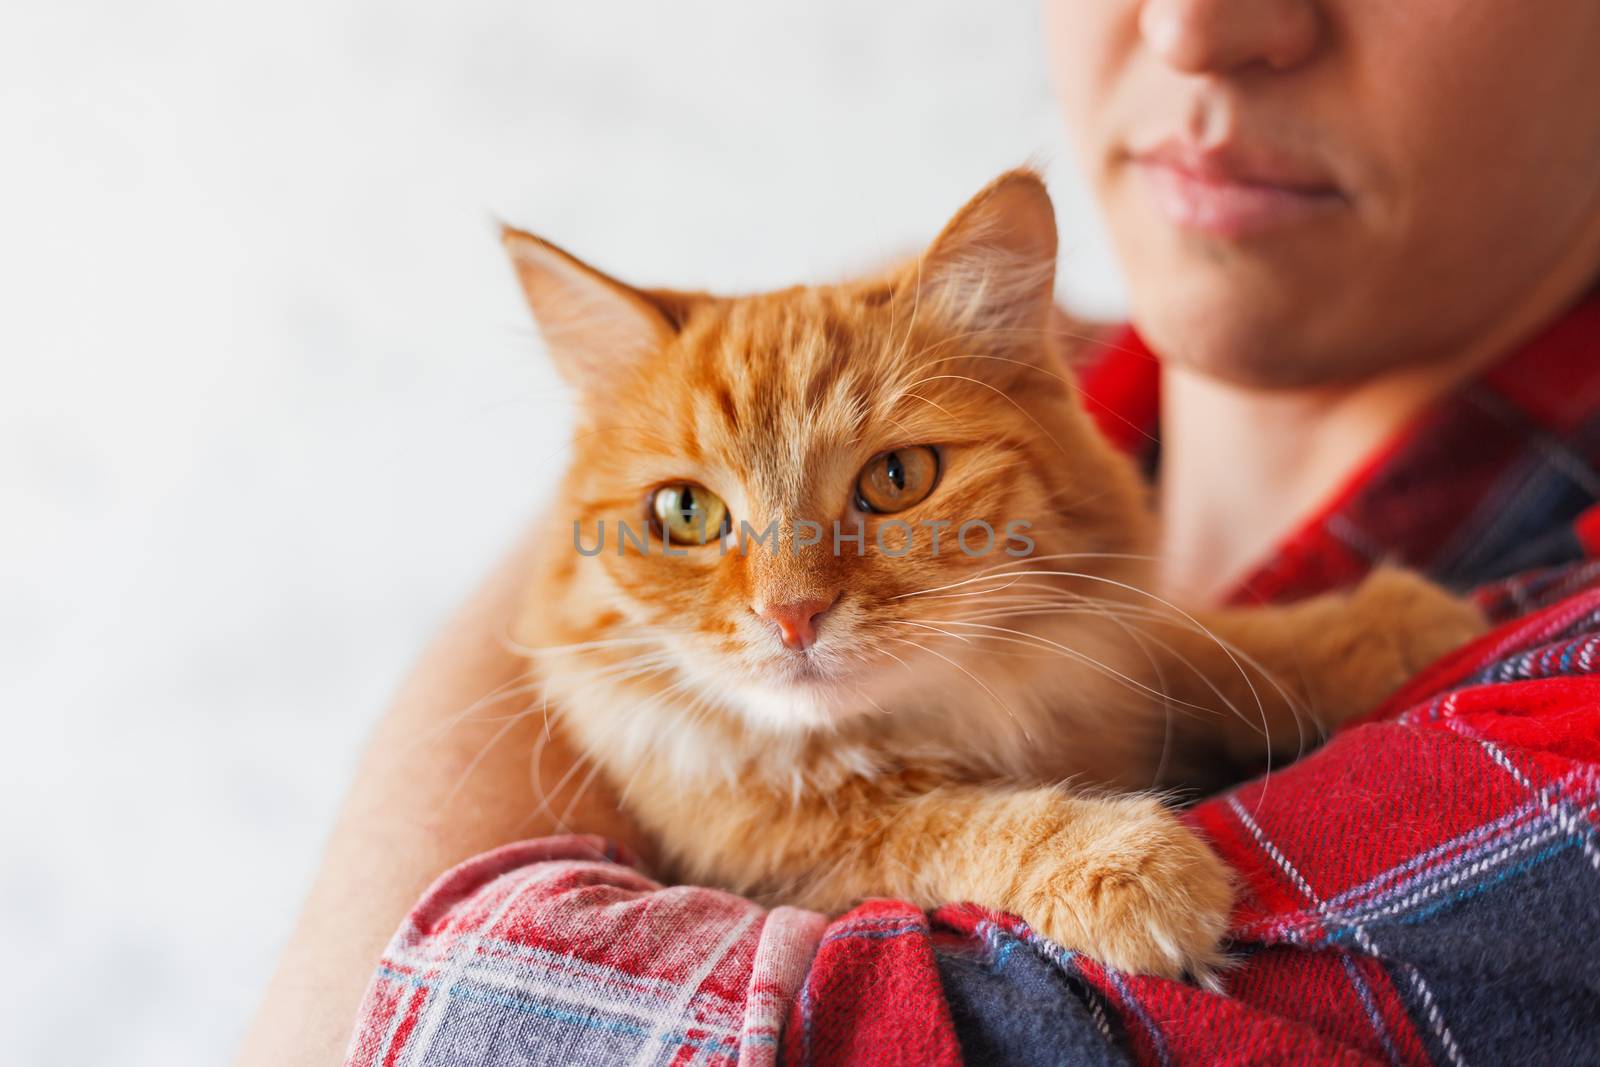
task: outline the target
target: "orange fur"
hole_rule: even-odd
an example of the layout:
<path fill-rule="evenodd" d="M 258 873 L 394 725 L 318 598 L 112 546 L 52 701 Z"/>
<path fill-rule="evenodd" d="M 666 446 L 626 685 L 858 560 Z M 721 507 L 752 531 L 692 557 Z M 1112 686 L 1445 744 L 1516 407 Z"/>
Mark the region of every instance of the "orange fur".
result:
<path fill-rule="evenodd" d="M 1145 789 L 1211 783 L 1270 759 L 1291 759 L 1328 727 L 1373 705 L 1421 663 L 1480 628 L 1475 612 L 1415 576 L 1383 570 L 1353 593 L 1284 608 L 1190 614 L 1151 593 L 1154 522 L 1137 472 L 1098 435 L 1079 404 L 1067 369 L 1072 341 L 1051 313 L 1056 234 L 1049 196 L 1033 173 L 1005 174 L 968 203 L 917 261 L 866 281 L 732 298 L 628 288 L 538 238 L 507 229 L 506 244 L 554 359 L 580 393 L 580 418 L 521 630 L 552 709 L 611 778 L 681 876 L 833 911 L 869 895 L 895 895 L 928 905 L 962 898 L 1019 913 L 1047 936 L 1134 972 L 1202 974 L 1216 963 L 1232 895 L 1225 867 Z M 614 544 L 589 558 L 574 550 L 572 522 L 592 547 L 601 522 L 642 527 L 651 490 L 683 480 L 716 492 L 737 524 L 862 522 L 868 546 L 735 549 L 695 544 L 670 557 Z M 896 516 L 859 515 L 852 500 L 857 472 L 879 452 L 936 445 L 944 473 L 929 497 Z M 1035 547 L 1026 558 L 951 550 L 958 523 L 1029 520 Z M 759 610 L 774 601 L 828 604 L 809 649 L 786 648 Z M 875 550 L 875 532 L 889 521 L 952 520 L 937 556 L 923 531 L 901 558 Z"/>

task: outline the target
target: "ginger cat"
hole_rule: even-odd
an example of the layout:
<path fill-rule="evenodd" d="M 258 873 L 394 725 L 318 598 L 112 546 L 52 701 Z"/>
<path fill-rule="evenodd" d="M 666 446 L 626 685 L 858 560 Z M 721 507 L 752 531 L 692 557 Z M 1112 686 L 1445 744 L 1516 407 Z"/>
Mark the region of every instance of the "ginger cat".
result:
<path fill-rule="evenodd" d="M 503 238 L 553 359 L 580 396 L 580 419 L 520 631 L 548 700 L 569 735 L 608 775 L 679 877 L 835 913 L 868 896 L 896 896 L 926 906 L 964 900 L 1019 914 L 1040 933 L 1125 971 L 1204 978 L 1217 963 L 1233 897 L 1228 869 L 1149 789 L 1220 783 L 1267 760 L 1286 762 L 1340 721 L 1370 708 L 1421 665 L 1482 629 L 1475 610 L 1408 572 L 1381 570 L 1352 592 L 1286 607 L 1186 613 L 1152 593 L 1153 516 L 1136 469 L 1099 436 L 1077 400 L 1066 364 L 1072 341 L 1052 325 L 1057 238 L 1051 201 L 1034 173 L 1004 174 L 967 204 L 917 261 L 865 281 L 734 298 L 627 287 L 537 237 L 507 229 Z"/>

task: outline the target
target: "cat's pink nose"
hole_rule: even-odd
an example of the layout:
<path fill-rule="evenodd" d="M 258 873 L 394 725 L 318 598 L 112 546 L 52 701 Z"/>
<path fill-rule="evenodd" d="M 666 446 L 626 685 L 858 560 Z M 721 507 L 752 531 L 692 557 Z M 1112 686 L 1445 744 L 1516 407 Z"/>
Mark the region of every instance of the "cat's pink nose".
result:
<path fill-rule="evenodd" d="M 815 644 L 820 617 L 835 603 L 832 598 L 808 598 L 794 601 L 769 604 L 754 609 L 757 615 L 775 626 L 784 645 L 793 650 L 802 651 Z"/>

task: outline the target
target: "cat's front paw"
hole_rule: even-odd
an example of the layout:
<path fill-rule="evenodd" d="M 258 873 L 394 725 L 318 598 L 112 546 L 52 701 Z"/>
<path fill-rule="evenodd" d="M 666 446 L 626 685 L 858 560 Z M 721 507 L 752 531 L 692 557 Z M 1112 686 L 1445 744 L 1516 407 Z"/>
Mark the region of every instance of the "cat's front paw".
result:
<path fill-rule="evenodd" d="M 1394 664 L 1397 685 L 1442 656 L 1482 634 L 1489 627 L 1480 610 L 1468 600 L 1452 594 L 1417 573 L 1394 567 L 1379 567 L 1354 590 L 1353 597 L 1358 609 L 1356 620 L 1372 637 L 1381 639 Z"/>
<path fill-rule="evenodd" d="M 1233 897 L 1231 872 L 1207 845 L 1160 803 L 1147 797 L 1124 797 L 1097 802 L 1094 818 L 1073 818 L 1030 849 L 1010 908 L 1046 937 L 1125 972 L 1177 978 L 1186 974 L 1207 983 L 1224 959 L 1218 947 L 1227 929 Z"/>

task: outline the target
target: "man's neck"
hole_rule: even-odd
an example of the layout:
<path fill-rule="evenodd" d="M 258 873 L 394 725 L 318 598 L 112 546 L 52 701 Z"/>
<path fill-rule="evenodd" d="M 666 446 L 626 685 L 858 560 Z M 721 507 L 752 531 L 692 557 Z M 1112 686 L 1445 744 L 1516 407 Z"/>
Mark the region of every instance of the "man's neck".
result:
<path fill-rule="evenodd" d="M 1193 603 L 1213 602 L 1227 595 L 1351 480 L 1421 411 L 1481 372 L 1555 316 L 1583 289 L 1574 287 L 1565 292 L 1541 293 L 1459 357 L 1352 384 L 1300 390 L 1252 390 L 1222 383 L 1171 362 L 1163 366 L 1159 506 L 1162 514 L 1162 580 L 1166 590 Z"/>
<path fill-rule="evenodd" d="M 1456 381 L 1440 381 L 1438 376 L 1411 375 L 1341 388 L 1310 391 L 1256 391 L 1223 384 L 1181 367 L 1167 366 L 1162 375 L 1162 466 L 1159 490 L 1163 525 L 1162 573 L 1166 589 L 1190 601 L 1203 603 L 1220 599 L 1337 492 L 1408 421 Z"/>

